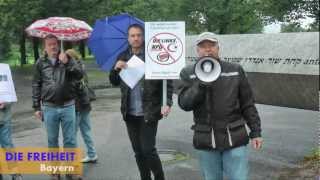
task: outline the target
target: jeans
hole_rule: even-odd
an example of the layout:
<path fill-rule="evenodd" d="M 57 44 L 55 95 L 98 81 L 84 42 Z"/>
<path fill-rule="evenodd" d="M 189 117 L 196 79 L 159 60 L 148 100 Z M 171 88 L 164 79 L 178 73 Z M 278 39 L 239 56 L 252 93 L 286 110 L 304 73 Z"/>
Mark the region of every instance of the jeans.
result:
<path fill-rule="evenodd" d="M 90 121 L 90 111 L 81 111 L 76 113 L 76 126 L 77 124 L 76 131 L 76 135 L 78 130 L 80 127 L 80 131 L 85 144 L 87 149 L 87 153 L 88 157 L 92 158 L 96 156 L 96 152 L 92 138 L 91 128 Z"/>
<path fill-rule="evenodd" d="M 236 148 L 228 150 L 222 151 L 214 150 L 208 151 L 202 150 L 198 150 L 199 160 L 200 165 L 202 173 L 204 177 L 204 180 L 223 180 L 223 172 L 228 178 L 228 180 L 248 180 L 248 170 L 248 150 L 247 146 L 241 146 Z"/>
<path fill-rule="evenodd" d="M 7 105 L 6 108 L 1 110 L 3 112 L 0 112 L 1 114 L 1 122 L 3 122 L 4 123 L 0 125 L 0 143 L 2 148 L 13 148 L 12 137 L 11 122 L 12 116 L 11 109 L 11 105 Z"/>
<path fill-rule="evenodd" d="M 156 136 L 157 132 L 158 122 L 151 122 L 145 123 L 143 116 L 138 117 L 136 116 L 128 116 L 126 120 L 126 124 L 128 133 L 135 155 L 137 165 L 140 172 L 141 180 L 151 180 L 151 172 L 153 173 L 155 180 L 165 180 L 161 162 L 155 146 L 156 144 Z"/>
<path fill-rule="evenodd" d="M 51 148 L 55 148 L 59 147 L 59 132 L 60 124 L 61 124 L 63 139 L 63 147 L 68 148 L 75 148 L 76 146 L 76 138 L 75 134 L 76 124 L 75 106 L 74 105 L 70 105 L 70 106 L 63 107 L 59 107 L 43 106 L 43 113 L 45 125 L 47 131 L 48 141 L 48 147 Z"/>
<path fill-rule="evenodd" d="M 6 151 L 14 153 L 14 150 L 10 150 L 9 148 L 14 148 L 14 146 L 12 140 L 12 133 L 11 122 L 12 118 L 11 105 L 9 104 L 10 105 L 6 105 L 5 109 L 1 109 L 0 120 L 1 124 L 0 125 L 0 143 L 1 147 L 6 149 Z M 14 161 L 14 163 L 8 163 L 8 168 L 11 170 L 13 170 L 12 174 L 15 174 L 17 170 L 17 165 Z M 0 165 L 1 167 L 1 163 Z"/>

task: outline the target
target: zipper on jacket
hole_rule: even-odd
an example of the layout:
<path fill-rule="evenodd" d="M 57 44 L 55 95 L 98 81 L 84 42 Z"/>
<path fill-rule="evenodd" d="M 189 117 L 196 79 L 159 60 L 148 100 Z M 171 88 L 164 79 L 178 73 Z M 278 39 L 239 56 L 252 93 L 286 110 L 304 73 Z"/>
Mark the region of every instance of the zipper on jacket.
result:
<path fill-rule="evenodd" d="M 227 127 L 227 131 L 229 144 L 230 146 L 234 146 L 233 145 L 230 132 L 229 127 Z"/>
<path fill-rule="evenodd" d="M 212 147 L 215 148 L 216 148 L 216 145 L 214 131 L 212 127 Z"/>

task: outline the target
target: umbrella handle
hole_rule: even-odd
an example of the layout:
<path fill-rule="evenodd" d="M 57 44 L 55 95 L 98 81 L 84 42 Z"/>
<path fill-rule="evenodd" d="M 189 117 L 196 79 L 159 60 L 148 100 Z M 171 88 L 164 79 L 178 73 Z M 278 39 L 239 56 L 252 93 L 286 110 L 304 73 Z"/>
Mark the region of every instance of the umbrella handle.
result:
<path fill-rule="evenodd" d="M 61 40 L 60 43 L 60 51 L 63 52 L 64 52 L 63 40 Z"/>

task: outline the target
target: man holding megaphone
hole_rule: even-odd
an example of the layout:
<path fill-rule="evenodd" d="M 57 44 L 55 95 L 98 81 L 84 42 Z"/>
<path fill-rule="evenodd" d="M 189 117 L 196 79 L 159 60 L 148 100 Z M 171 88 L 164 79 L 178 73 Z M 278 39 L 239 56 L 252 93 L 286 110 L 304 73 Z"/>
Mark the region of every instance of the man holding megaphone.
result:
<path fill-rule="evenodd" d="M 219 57 L 219 43 L 214 34 L 209 32 L 204 32 L 198 36 L 196 43 L 199 58 L 196 64 L 185 67 L 180 74 L 182 84 L 179 88 L 178 104 L 184 111 L 193 111 L 194 117 L 194 124 L 191 129 L 194 130 L 193 145 L 198 150 L 200 166 L 205 180 L 223 180 L 223 172 L 230 180 L 246 180 L 248 177 L 248 145 L 250 138 L 254 149 L 259 149 L 262 147 L 261 128 L 261 122 L 255 105 L 252 91 L 244 71 L 240 65 L 227 62 L 221 61 Z M 248 134 L 246 126 L 251 130 Z"/>

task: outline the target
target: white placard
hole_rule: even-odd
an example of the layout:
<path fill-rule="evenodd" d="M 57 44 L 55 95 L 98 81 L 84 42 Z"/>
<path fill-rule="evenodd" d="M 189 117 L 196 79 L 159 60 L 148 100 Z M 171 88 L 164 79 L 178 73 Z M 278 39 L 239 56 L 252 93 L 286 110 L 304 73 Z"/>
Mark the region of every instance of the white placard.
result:
<path fill-rule="evenodd" d="M 0 63 L 0 102 L 17 102 L 17 98 L 11 73 L 9 65 L 7 64 Z"/>
<path fill-rule="evenodd" d="M 121 70 L 119 74 L 122 80 L 123 80 L 132 90 L 135 86 L 140 80 L 144 75 L 145 71 L 145 64 L 140 58 L 135 55 L 134 55 L 128 60 L 127 64 L 127 68 Z"/>
<path fill-rule="evenodd" d="M 185 22 L 179 22 L 145 22 L 145 53 L 146 70 L 145 75 L 146 79 L 179 79 L 180 72 L 185 65 Z"/>

